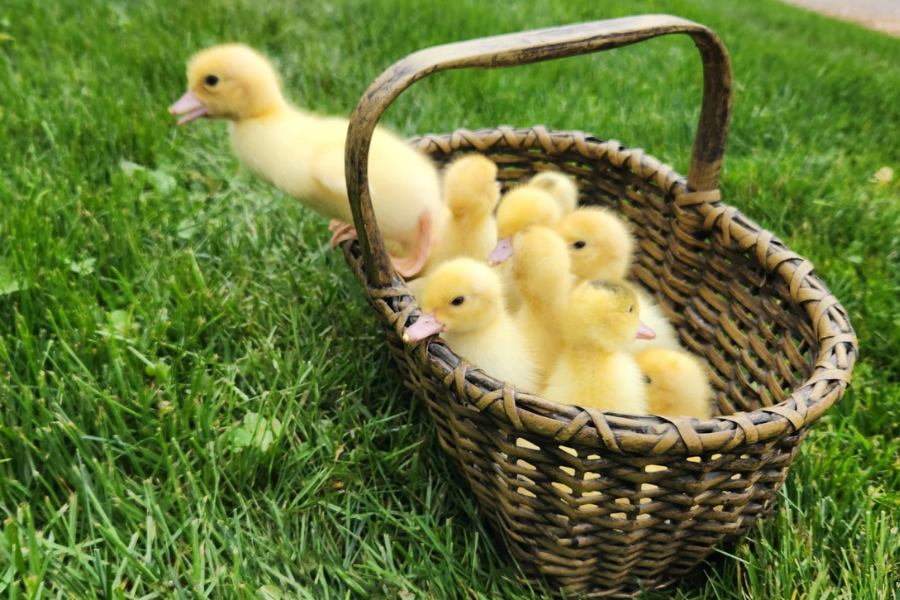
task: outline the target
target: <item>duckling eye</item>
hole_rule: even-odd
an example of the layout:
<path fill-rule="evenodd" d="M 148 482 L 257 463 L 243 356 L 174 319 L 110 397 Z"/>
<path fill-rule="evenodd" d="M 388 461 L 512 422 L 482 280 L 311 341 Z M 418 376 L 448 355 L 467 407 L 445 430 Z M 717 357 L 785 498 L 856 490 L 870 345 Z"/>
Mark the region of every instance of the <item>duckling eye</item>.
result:
<path fill-rule="evenodd" d="M 453 306 L 459 306 L 463 304 L 465 300 L 466 299 L 462 296 L 458 296 L 451 300 L 450 304 Z"/>
<path fill-rule="evenodd" d="M 633 307 L 634 309 L 633 305 L 629 305 L 628 310 L 629 313 L 633 312 Z"/>
<path fill-rule="evenodd" d="M 219 82 L 219 78 L 215 75 L 208 75 L 204 80 L 206 85 L 212 87 L 214 87 Z"/>
<path fill-rule="evenodd" d="M 575 241 L 572 245 L 574 249 L 581 249 L 585 247 L 586 246 L 586 242 L 582 240 Z"/>

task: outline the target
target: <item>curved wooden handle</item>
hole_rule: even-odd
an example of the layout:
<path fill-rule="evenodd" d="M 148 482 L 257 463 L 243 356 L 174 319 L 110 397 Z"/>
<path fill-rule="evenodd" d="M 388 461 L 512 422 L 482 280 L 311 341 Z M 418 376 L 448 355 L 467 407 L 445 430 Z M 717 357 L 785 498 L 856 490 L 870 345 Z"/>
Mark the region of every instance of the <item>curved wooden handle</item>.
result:
<path fill-rule="evenodd" d="M 720 39 L 706 27 L 677 17 L 665 15 L 646 15 L 636 17 L 599 21 L 491 37 L 432 47 L 416 52 L 397 62 L 376 79 L 362 97 L 351 116 L 345 151 L 345 173 L 350 204 L 367 273 L 373 285 L 383 287 L 390 285 L 394 273 L 374 216 L 368 184 L 368 157 L 372 134 L 381 115 L 400 94 L 414 83 L 434 73 L 451 69 L 474 68 L 487 69 L 516 66 L 617 48 L 665 35 L 679 33 L 689 35 L 699 49 L 703 63 L 704 81 L 701 111 L 688 177 L 688 186 L 693 192 L 716 190 L 727 138 L 732 98 L 732 75 L 729 57 Z"/>

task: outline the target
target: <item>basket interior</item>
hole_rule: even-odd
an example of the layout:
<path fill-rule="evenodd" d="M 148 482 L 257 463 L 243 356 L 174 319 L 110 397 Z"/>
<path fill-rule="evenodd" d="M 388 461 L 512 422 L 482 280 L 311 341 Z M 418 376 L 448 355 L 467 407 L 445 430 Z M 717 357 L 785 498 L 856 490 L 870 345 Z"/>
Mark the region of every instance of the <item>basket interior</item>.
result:
<path fill-rule="evenodd" d="M 767 273 L 764 266 L 750 253 L 736 251 L 720 229 L 698 233 L 685 229 L 679 222 L 671 193 L 667 195 L 657 184 L 603 158 L 586 157 L 577 148 L 552 154 L 538 147 L 517 151 L 501 146 L 478 150 L 500 166 L 498 177 L 506 190 L 544 170 L 560 170 L 576 179 L 581 191 L 580 204 L 610 207 L 628 219 L 639 243 L 632 278 L 652 295 L 674 325 L 685 347 L 707 360 L 716 395 L 715 415 L 727 415 L 753 411 L 785 401 L 799 384 L 810 377 L 818 349 L 808 314 L 798 302 L 792 300 L 787 283 L 776 274 Z M 441 165 L 472 149 L 457 149 L 451 153 L 432 152 L 432 158 Z"/>

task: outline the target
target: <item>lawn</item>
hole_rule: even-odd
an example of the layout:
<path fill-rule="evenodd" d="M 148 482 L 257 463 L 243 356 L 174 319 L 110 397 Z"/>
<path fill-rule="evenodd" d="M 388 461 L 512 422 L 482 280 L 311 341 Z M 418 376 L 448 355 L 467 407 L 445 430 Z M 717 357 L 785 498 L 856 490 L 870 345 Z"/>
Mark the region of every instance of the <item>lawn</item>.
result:
<path fill-rule="evenodd" d="M 0 6 L 0 523 L 0 596 L 14 598 L 253 598 L 530 599 L 550 596 L 522 585 L 438 446 L 427 413 L 402 386 L 363 293 L 338 252 L 329 250 L 327 224 L 240 168 L 231 155 L 222 123 L 198 122 L 179 130 L 165 109 L 185 91 L 184 63 L 195 50 L 239 39 L 272 55 L 294 102 L 319 111 L 348 115 L 369 83 L 391 63 L 422 47 L 493 34 L 645 12 L 669 12 L 709 25 L 731 51 L 736 84 L 731 133 L 722 181 L 723 197 L 807 257 L 850 314 L 862 348 L 851 391 L 816 427 L 801 449 L 772 517 L 674 589 L 648 598 L 873 599 L 900 595 L 900 134 L 900 40 L 764 0 L 605 0 L 486 2 L 215 0 L 209 3 L 65 0 L 4 0 Z M 687 38 L 673 37 L 593 56 L 508 70 L 441 74 L 416 85 L 389 110 L 385 122 L 406 135 L 509 124 L 585 130 L 650 152 L 685 174 L 699 108 L 701 76 L 696 51 Z M 268 436 L 252 432 L 268 423 Z"/>

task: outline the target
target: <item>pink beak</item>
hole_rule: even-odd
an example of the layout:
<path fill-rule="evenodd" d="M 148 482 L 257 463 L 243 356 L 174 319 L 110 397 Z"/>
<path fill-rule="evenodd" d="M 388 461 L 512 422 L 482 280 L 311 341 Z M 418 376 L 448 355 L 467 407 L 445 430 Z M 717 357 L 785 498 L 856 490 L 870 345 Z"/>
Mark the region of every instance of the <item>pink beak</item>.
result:
<path fill-rule="evenodd" d="M 438 322 L 435 317 L 435 313 L 431 312 L 420 316 L 416 322 L 407 328 L 403 336 L 403 340 L 408 343 L 414 343 L 432 335 L 439 333 L 444 329 L 444 325 Z"/>
<path fill-rule="evenodd" d="M 635 338 L 636 339 L 650 340 L 656 338 L 656 333 L 645 324 L 639 320 L 639 326 Z"/>
<path fill-rule="evenodd" d="M 507 237 L 498 241 L 496 245 L 489 255 L 488 258 L 488 264 L 494 266 L 503 263 L 513 255 L 512 237 Z"/>
<path fill-rule="evenodd" d="M 182 97 L 169 107 L 170 114 L 175 115 L 184 115 L 176 124 L 182 125 L 196 119 L 207 115 L 207 108 L 197 97 L 194 92 L 189 90 Z"/>

